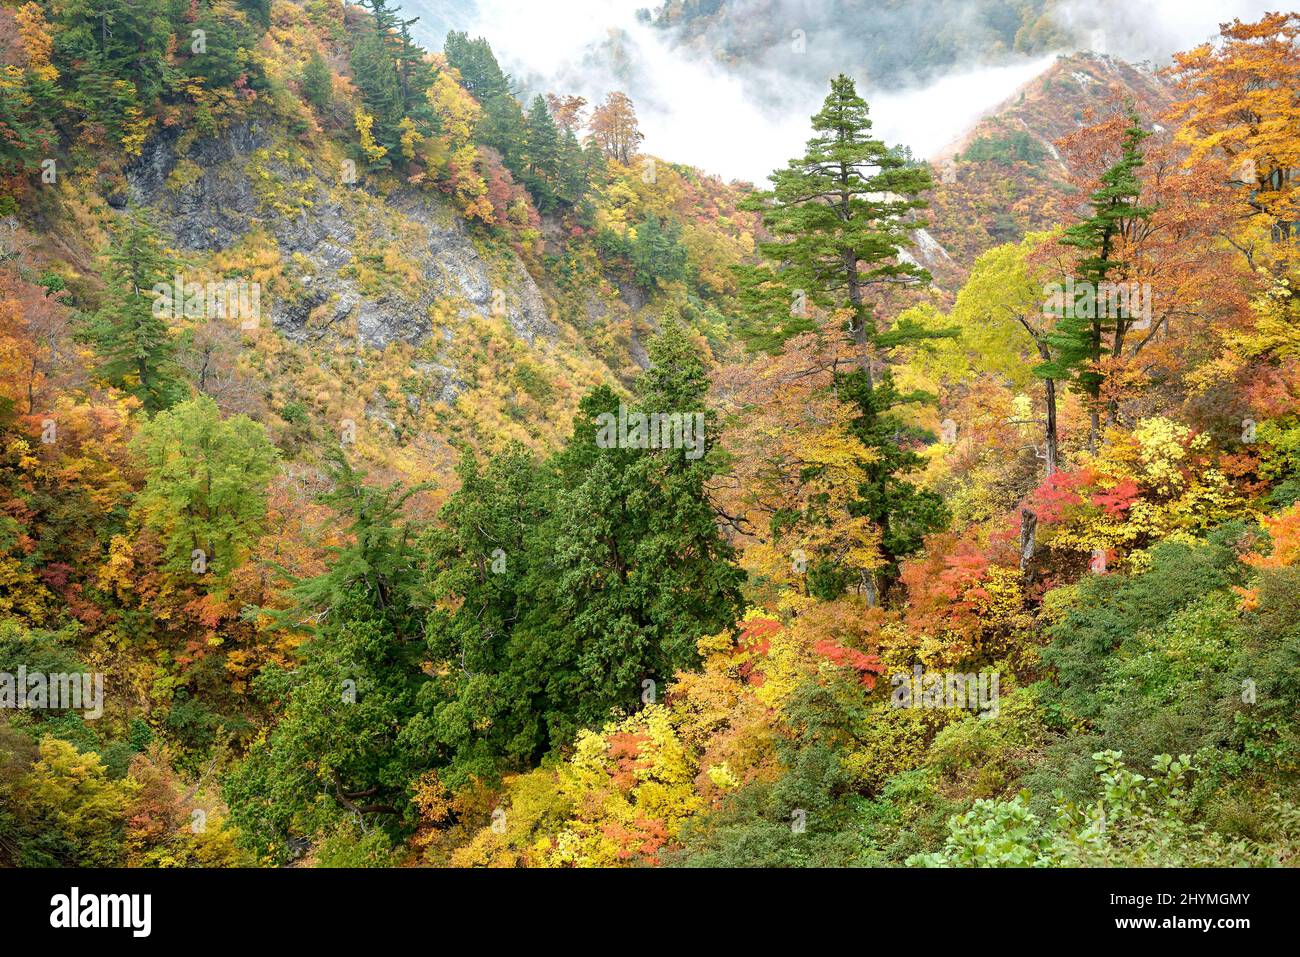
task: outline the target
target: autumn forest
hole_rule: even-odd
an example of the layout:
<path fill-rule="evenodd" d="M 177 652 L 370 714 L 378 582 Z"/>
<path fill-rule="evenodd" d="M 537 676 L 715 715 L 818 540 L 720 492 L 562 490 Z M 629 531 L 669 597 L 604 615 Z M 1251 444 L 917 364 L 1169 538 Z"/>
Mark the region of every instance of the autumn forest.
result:
<path fill-rule="evenodd" d="M 596 98 L 513 74 L 488 37 L 455 28 L 437 40 L 390 0 L 4 0 L 0 8 L 0 868 L 1271 867 L 1300 864 L 1300 13 L 1236 20 L 1158 64 L 1066 51 L 944 150 L 923 157 L 879 130 L 866 77 L 836 71 L 768 180 L 752 184 L 659 155 L 647 108 L 613 84 Z M 1061 3 L 970 0 L 1025 55 L 1068 49 Z M 642 16 L 644 30 L 682 30 L 683 3 Z M 729 4 L 696 5 L 687 27 L 708 36 Z"/>

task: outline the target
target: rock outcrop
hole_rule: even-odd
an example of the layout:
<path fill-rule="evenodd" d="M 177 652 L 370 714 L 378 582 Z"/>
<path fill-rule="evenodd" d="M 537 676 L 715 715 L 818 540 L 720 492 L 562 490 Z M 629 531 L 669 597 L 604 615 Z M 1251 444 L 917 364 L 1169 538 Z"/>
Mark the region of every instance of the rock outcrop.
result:
<path fill-rule="evenodd" d="M 419 346 L 432 337 L 431 306 L 445 299 L 485 317 L 498 316 L 525 342 L 554 338 L 556 331 L 540 289 L 520 260 L 509 251 L 485 255 L 449 204 L 436 195 L 410 188 L 379 197 L 360 185 L 338 185 L 276 145 L 270 132 L 255 121 L 235 125 L 217 137 L 200 139 L 181 155 L 174 132 L 156 136 L 127 171 L 129 196 L 134 203 L 151 207 L 179 250 L 214 253 L 230 248 L 256 228 L 272 235 L 285 262 L 293 264 L 291 295 L 270 298 L 270 322 L 282 335 L 300 342 L 321 339 L 354 320 L 357 340 L 366 347 L 381 348 L 397 340 Z M 391 248 L 419 268 L 420 281 L 397 289 L 367 292 L 346 270 L 356 255 L 355 244 L 362 229 L 369 248 Z M 293 201 L 283 207 L 258 192 L 258 181 L 270 182 Z"/>

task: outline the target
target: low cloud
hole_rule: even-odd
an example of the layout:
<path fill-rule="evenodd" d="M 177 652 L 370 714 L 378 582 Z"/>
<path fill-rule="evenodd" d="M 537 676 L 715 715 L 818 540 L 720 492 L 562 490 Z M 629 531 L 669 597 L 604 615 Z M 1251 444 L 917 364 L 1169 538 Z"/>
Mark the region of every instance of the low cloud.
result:
<path fill-rule="evenodd" d="M 1219 25 L 1237 19 L 1247 22 L 1258 20 L 1269 10 L 1279 9 L 1279 4 L 1266 0 L 1138 0 L 1130 3 L 1090 0 L 1067 0 L 1057 8 L 1057 19 L 1078 34 L 1106 47 L 1103 52 L 1134 62 L 1146 60 L 1162 65 L 1175 52 L 1189 49 L 1217 36 Z"/>
<path fill-rule="evenodd" d="M 843 70 L 858 78 L 860 91 L 870 104 L 877 134 L 889 144 L 907 144 L 918 157 L 932 156 L 970 127 L 976 120 L 1050 65 L 1055 54 L 1030 58 L 1000 51 L 994 62 L 961 62 L 936 79 L 906 87 L 874 88 L 864 77 L 863 52 L 831 31 L 810 32 L 800 50 L 797 37 L 782 41 L 739 65 L 723 65 L 695 44 L 678 46 L 674 32 L 653 27 L 636 16 L 647 0 L 566 0 L 561 4 L 526 3 L 519 0 L 453 0 L 451 8 L 440 5 L 438 29 L 449 24 L 486 37 L 524 94 L 549 91 L 578 94 L 595 104 L 614 88 L 626 91 L 635 101 L 649 152 L 728 177 L 758 182 L 800 150 L 810 134 L 809 117 L 821 104 L 830 74 Z M 1214 35 L 1220 20 L 1257 18 L 1268 5 L 1254 0 L 1151 0 L 1139 4 L 1112 0 L 1070 0 L 1059 8 L 1059 19 L 1077 36 L 1088 38 L 1079 46 L 1104 45 L 1105 51 L 1130 60 L 1159 60 Z M 805 0 L 787 0 L 782 11 L 797 23 Z M 430 47 L 441 48 L 442 36 L 424 35 Z M 422 14 L 423 1 L 407 5 L 407 13 Z M 898 43 L 914 42 L 916 37 L 900 36 Z"/>

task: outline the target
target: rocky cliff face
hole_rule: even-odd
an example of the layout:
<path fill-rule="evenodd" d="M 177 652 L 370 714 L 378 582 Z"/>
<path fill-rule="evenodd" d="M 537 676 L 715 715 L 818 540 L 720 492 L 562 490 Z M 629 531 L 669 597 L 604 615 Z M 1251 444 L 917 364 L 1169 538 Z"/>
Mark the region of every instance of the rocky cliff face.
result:
<path fill-rule="evenodd" d="M 289 290 L 267 302 L 273 328 L 294 341 L 312 341 L 353 325 L 359 345 L 378 349 L 397 341 L 419 346 L 435 335 L 431 309 L 438 301 L 450 301 L 483 317 L 500 317 L 526 343 L 556 335 L 542 291 L 519 259 L 509 252 L 484 253 L 448 205 L 429 192 L 404 189 L 382 196 L 373 192 L 343 163 L 337 171 L 317 169 L 301 155 L 283 147 L 266 127 L 253 120 L 181 149 L 175 133 L 156 136 L 127 171 L 130 200 L 151 207 L 181 252 L 224 252 L 258 230 L 269 233 L 287 266 Z M 398 257 L 405 267 L 400 282 L 377 288 L 363 281 L 358 256 Z"/>

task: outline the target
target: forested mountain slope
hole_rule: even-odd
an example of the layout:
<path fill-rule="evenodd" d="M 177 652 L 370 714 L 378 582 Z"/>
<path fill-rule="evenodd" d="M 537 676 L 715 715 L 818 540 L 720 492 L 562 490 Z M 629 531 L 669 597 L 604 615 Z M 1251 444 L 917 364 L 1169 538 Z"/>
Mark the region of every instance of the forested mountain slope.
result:
<path fill-rule="evenodd" d="M 440 52 L 417 47 L 404 14 L 383 2 L 33 0 L 0 8 L 0 864 L 26 866 L 1291 865 L 1300 836 L 1300 358 L 1298 289 L 1300 18 L 1290 13 L 1232 26 L 1158 76 L 1105 57 L 1064 57 L 932 164 L 878 139 L 853 78 L 838 74 L 791 162 L 756 191 L 646 153 L 632 102 L 616 90 L 590 104 L 557 90 L 521 103 L 486 40 L 450 32 Z M 1030 3 L 1009 20 L 991 3 L 971 48 L 1021 44 L 1047 22 Z M 665 20 L 726 16 L 726 4 L 667 5 Z M 52 698 L 58 675 L 84 677 L 87 699 Z"/>
<path fill-rule="evenodd" d="M 1085 160 L 1068 152 L 1069 137 L 1081 128 L 1135 108 L 1143 117 L 1160 117 L 1169 106 L 1173 93 L 1169 79 L 1148 67 L 1136 67 L 1112 57 L 1087 53 L 1059 57 L 1049 69 L 1021 88 L 930 161 L 939 173 L 933 197 L 932 233 L 956 261 L 968 269 L 978 254 L 1000 243 L 1020 241 L 1026 233 L 1046 229 L 1061 221 L 1082 198 L 1072 175 L 1086 171 L 1073 168 Z"/>

